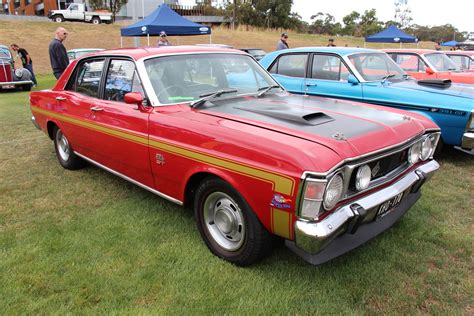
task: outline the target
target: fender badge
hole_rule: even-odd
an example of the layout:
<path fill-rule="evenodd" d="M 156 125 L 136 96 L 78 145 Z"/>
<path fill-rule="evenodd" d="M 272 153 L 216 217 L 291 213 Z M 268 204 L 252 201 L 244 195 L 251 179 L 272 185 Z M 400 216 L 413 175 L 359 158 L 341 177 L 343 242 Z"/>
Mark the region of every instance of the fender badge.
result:
<path fill-rule="evenodd" d="M 155 155 L 156 159 L 156 163 L 160 165 L 164 165 L 165 161 L 165 158 L 162 156 L 164 155 L 158 154 Z"/>
<path fill-rule="evenodd" d="M 288 209 L 292 206 L 289 204 L 292 200 L 283 196 L 279 194 L 275 194 L 274 193 L 273 198 L 270 204 L 271 206 L 282 209 Z"/>

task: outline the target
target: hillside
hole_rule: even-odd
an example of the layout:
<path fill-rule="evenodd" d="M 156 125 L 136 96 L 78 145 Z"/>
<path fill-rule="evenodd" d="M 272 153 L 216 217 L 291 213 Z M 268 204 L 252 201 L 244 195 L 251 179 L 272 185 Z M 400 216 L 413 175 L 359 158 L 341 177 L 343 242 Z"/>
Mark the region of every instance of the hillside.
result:
<path fill-rule="evenodd" d="M 35 72 L 39 74 L 51 73 L 48 51 L 48 44 L 54 36 L 55 29 L 59 26 L 65 27 L 70 34 L 64 43 L 67 49 L 92 47 L 105 48 L 115 48 L 120 47 L 120 27 L 127 25 L 118 23 L 110 25 L 95 25 L 83 23 L 69 22 L 58 24 L 49 21 L 45 22 L 21 21 L 0 21 L 0 44 L 8 45 L 15 43 L 24 48 L 29 52 L 32 58 Z M 223 27 L 213 28 L 212 42 L 231 45 L 237 48 L 242 47 L 255 47 L 262 48 L 268 52 L 273 51 L 282 31 L 274 30 L 264 30 L 242 27 L 234 31 Z M 300 34 L 289 32 L 289 47 L 312 46 L 326 45 L 330 36 L 318 35 Z M 203 43 L 209 43 L 209 36 L 198 36 L 176 37 L 170 36 L 169 40 L 175 45 L 179 45 Z M 335 41 L 338 46 L 364 46 L 363 38 L 347 37 L 336 37 Z M 433 48 L 434 42 L 420 42 L 419 48 Z M 133 38 L 123 38 L 124 47 L 133 45 Z M 371 43 L 366 47 L 373 48 L 382 48 L 383 44 Z M 150 37 L 150 44 L 155 45 L 157 38 Z M 399 44 L 385 44 L 385 47 L 399 47 Z M 146 38 L 141 38 L 141 45 L 147 45 Z M 413 44 L 406 44 L 406 47 L 417 47 Z"/>

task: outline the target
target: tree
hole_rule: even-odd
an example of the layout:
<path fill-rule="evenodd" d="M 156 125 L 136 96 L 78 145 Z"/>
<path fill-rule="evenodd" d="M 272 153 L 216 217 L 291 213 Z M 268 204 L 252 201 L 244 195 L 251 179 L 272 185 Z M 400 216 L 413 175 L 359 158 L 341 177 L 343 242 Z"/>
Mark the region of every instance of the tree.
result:
<path fill-rule="evenodd" d="M 353 34 L 356 36 L 366 36 L 379 32 L 383 29 L 382 26 L 383 23 L 379 21 L 378 20 L 376 16 L 376 9 L 372 9 L 370 10 L 365 10 L 363 15 L 361 16 L 359 26 L 360 34 Z"/>
<path fill-rule="evenodd" d="M 108 0 L 108 9 L 111 11 L 112 15 L 112 20 L 115 21 L 116 15 L 119 12 L 123 5 L 127 4 L 128 2 L 128 0 Z"/>
<path fill-rule="evenodd" d="M 395 9 L 395 13 L 394 17 L 395 21 L 399 23 L 400 27 L 404 29 L 408 27 L 411 23 L 412 19 L 410 15 L 411 14 L 411 10 L 409 6 L 408 5 L 408 0 L 396 0 L 394 1 Z"/>
<path fill-rule="evenodd" d="M 342 30 L 342 34 L 347 35 L 353 36 L 356 33 L 360 19 L 360 15 L 358 12 L 354 11 L 350 13 L 350 14 L 343 17 L 344 28 Z"/>

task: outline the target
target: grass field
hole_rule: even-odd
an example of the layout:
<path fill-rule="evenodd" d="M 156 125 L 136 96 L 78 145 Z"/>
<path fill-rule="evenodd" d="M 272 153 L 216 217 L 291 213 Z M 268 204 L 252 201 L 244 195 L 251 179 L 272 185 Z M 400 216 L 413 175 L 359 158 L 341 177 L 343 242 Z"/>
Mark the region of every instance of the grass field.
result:
<path fill-rule="evenodd" d="M 49 22 L 15 21 L 0 20 L 0 44 L 8 45 L 15 43 L 24 48 L 29 52 L 32 58 L 35 72 L 41 74 L 47 74 L 51 73 L 48 51 L 48 44 L 54 36 L 55 29 L 59 26 L 63 26 L 68 30 L 69 34 L 64 44 L 67 49 L 92 47 L 103 48 L 115 48 L 120 47 L 120 28 L 127 24 L 96 25 L 74 22 L 68 22 L 60 24 Z M 255 28 L 243 26 L 234 31 L 224 28 L 212 28 L 212 42 L 231 45 L 237 48 L 250 47 L 262 48 L 268 52 L 275 50 L 276 44 L 280 37 L 281 30 L 260 30 Z M 320 35 L 298 34 L 289 31 L 289 47 L 314 46 L 325 46 L 330 36 Z M 177 37 L 169 36 L 170 41 L 175 45 L 203 43 L 209 43 L 209 36 L 191 36 Z M 357 46 L 364 47 L 363 39 L 354 37 L 340 37 L 335 38 L 337 46 Z M 369 43 L 367 47 L 372 48 L 393 47 L 398 48 L 398 44 Z M 419 48 L 434 48 L 434 42 L 419 42 Z M 123 46 L 128 47 L 133 45 L 133 38 L 123 38 Z M 152 37 L 149 45 L 156 45 L 157 37 Z M 141 38 L 141 45 L 147 45 L 146 38 Z M 416 44 L 404 44 L 404 47 L 416 47 Z"/>
<path fill-rule="evenodd" d="M 63 169 L 56 160 L 52 142 L 31 124 L 27 92 L 0 93 L 0 314 L 118 314 L 377 314 L 381 313 L 408 314 L 470 314 L 474 313 L 473 252 L 474 163 L 472 157 L 449 149 L 440 157 L 441 169 L 423 189 L 423 197 L 397 225 L 374 240 L 346 255 L 321 266 L 310 266 L 283 246 L 277 246 L 269 257 L 251 267 L 239 268 L 213 256 L 202 242 L 190 211 L 177 206 L 93 166 L 74 172 Z M 38 89 L 50 88 L 54 82 L 52 76 L 40 75 Z"/>

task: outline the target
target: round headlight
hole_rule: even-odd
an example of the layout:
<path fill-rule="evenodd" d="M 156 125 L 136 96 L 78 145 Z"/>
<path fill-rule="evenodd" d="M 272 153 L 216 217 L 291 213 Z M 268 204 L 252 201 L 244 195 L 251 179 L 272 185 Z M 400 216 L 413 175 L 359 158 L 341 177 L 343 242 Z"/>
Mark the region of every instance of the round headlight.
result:
<path fill-rule="evenodd" d="M 418 162 L 420 158 L 421 152 L 421 142 L 418 142 L 416 143 L 410 147 L 408 155 L 408 160 L 410 164 L 414 164 Z"/>
<path fill-rule="evenodd" d="M 337 174 L 331 178 L 326 188 L 326 191 L 324 195 L 323 201 L 323 205 L 326 210 L 330 210 L 331 209 L 338 203 L 342 196 L 343 190 L 343 179 L 341 175 L 342 174 Z"/>
<path fill-rule="evenodd" d="M 421 148 L 420 160 L 421 159 L 423 161 L 427 160 L 431 155 L 433 150 L 433 145 L 432 141 L 430 137 L 425 137 L 425 138 L 422 143 Z"/>
<path fill-rule="evenodd" d="M 364 165 L 360 167 L 359 167 L 356 175 L 355 184 L 357 190 L 359 191 L 367 189 L 370 183 L 371 179 L 371 169 L 368 165 Z"/>

